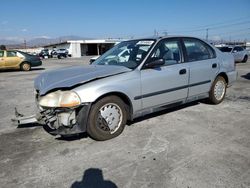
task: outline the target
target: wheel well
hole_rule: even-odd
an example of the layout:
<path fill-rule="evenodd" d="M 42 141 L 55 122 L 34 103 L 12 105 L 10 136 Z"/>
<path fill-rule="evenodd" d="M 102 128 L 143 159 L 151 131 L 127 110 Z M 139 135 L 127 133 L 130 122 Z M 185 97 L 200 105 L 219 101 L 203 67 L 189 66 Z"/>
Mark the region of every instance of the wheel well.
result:
<path fill-rule="evenodd" d="M 219 74 L 218 73 L 217 77 L 220 76 L 222 76 L 225 80 L 228 85 L 228 75 L 227 77 L 226 73 L 223 72 Z"/>
<path fill-rule="evenodd" d="M 30 66 L 30 62 L 26 61 L 24 61 L 20 63 L 20 66 L 25 63 L 29 64 Z"/>
<path fill-rule="evenodd" d="M 125 93 L 117 92 L 109 92 L 111 93 L 107 93 L 99 97 L 96 101 L 97 101 L 105 97 L 112 95 L 119 97 L 127 106 L 126 108 L 128 113 L 128 120 L 132 120 L 133 108 L 132 104 L 130 100 L 127 95 L 123 94 Z"/>

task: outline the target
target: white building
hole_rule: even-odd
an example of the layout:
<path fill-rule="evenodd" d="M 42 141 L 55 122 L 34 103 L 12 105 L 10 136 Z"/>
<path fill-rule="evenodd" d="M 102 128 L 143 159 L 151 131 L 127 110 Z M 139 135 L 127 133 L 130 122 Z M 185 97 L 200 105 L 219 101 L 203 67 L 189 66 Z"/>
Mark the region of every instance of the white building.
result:
<path fill-rule="evenodd" d="M 79 57 L 89 55 L 100 55 L 107 51 L 107 50 L 111 48 L 116 44 L 122 41 L 123 40 L 111 39 L 101 39 L 95 40 L 97 39 L 93 39 L 89 40 L 70 40 L 63 42 L 53 44 L 45 45 L 44 48 L 47 49 L 51 50 L 56 49 L 67 49 L 72 57 Z"/>

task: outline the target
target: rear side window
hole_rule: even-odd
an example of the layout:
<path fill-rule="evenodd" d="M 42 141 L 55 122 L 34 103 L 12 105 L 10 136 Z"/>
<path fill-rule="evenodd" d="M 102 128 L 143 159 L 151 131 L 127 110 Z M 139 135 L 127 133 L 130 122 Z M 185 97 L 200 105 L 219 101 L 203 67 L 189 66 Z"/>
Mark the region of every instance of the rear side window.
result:
<path fill-rule="evenodd" d="M 210 46 L 203 42 L 199 40 L 195 39 L 184 39 L 184 44 L 186 48 L 187 55 L 188 61 L 197 61 L 204 60 L 208 59 L 215 58 L 215 55 L 216 56 L 214 51 Z"/>
<path fill-rule="evenodd" d="M 17 55 L 15 51 L 7 51 L 7 57 L 17 57 Z"/>
<path fill-rule="evenodd" d="M 234 51 L 238 52 L 243 51 L 243 48 L 239 47 L 235 47 L 234 50 Z"/>
<path fill-rule="evenodd" d="M 232 50 L 232 48 L 230 47 L 219 47 L 218 49 L 222 51 L 223 52 L 231 52 Z"/>
<path fill-rule="evenodd" d="M 4 51 L 0 51 L 0 57 L 4 57 Z"/>

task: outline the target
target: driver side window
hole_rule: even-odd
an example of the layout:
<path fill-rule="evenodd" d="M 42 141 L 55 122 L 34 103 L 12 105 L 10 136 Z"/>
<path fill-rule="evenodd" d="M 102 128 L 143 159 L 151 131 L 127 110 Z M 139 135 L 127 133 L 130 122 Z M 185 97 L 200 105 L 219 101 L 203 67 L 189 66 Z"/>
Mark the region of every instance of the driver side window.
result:
<path fill-rule="evenodd" d="M 180 44 L 178 40 L 162 40 L 164 41 L 160 41 L 155 49 L 151 55 L 149 61 L 151 61 L 159 59 L 163 59 L 165 63 L 164 62 L 164 66 L 180 63 L 181 61 L 181 59 Z"/>

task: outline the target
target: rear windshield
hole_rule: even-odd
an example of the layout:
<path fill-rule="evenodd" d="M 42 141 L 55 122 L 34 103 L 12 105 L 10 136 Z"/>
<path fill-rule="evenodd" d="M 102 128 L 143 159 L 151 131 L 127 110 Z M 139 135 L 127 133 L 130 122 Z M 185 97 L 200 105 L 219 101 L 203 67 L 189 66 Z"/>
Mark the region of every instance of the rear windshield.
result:
<path fill-rule="evenodd" d="M 232 50 L 232 48 L 230 47 L 219 47 L 219 49 L 223 52 L 231 52 Z"/>

